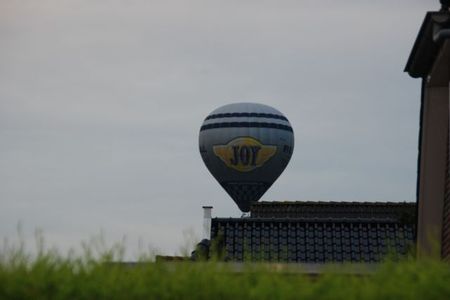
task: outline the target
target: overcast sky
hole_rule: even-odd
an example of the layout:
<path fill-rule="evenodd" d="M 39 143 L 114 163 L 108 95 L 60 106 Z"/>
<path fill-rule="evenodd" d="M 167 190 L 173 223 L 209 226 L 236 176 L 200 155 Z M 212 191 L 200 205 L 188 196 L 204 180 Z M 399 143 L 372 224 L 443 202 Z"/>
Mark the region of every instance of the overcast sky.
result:
<path fill-rule="evenodd" d="M 403 69 L 426 11 L 439 9 L 439 0 L 330 1 L 200 0 L 178 1 L 164 0 L 46 0 L 33 1 L 0 0 L 0 238 L 17 238 L 17 223 L 22 223 L 25 239 L 32 239 L 34 229 L 42 229 L 49 244 L 68 250 L 102 231 L 109 243 L 126 236 L 129 253 L 136 253 L 139 239 L 166 254 L 176 253 L 183 244 L 183 231 L 190 230 L 201 236 L 202 205 L 213 205 L 213 216 L 240 216 L 239 209 L 209 173 L 198 154 L 198 132 L 203 119 L 218 106 L 233 102 L 252 101 L 270 105 L 285 113 L 294 128 L 296 143 L 290 165 L 261 200 L 380 201 L 415 201 L 415 192 L 420 95 L 420 81 L 409 77 Z"/>

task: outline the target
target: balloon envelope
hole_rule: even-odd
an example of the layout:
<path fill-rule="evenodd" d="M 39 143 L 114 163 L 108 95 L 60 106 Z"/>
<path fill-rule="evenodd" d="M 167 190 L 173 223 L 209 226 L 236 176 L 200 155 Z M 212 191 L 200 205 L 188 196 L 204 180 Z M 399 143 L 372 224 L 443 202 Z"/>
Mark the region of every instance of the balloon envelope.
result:
<path fill-rule="evenodd" d="M 236 203 L 242 212 L 248 212 L 252 203 L 257 202 L 270 187 L 283 171 L 287 165 L 292 155 L 294 146 L 294 137 L 292 128 L 286 117 L 279 111 L 269 106 L 255 103 L 235 103 L 220 107 L 209 114 L 204 121 L 200 129 L 199 142 L 200 153 L 205 164 L 211 173 Z"/>

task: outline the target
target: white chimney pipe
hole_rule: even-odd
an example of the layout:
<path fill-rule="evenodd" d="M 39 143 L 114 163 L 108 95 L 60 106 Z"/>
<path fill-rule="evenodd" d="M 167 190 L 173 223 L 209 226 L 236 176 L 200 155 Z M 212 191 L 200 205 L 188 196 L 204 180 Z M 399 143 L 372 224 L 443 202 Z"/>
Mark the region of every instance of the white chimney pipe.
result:
<path fill-rule="evenodd" d="M 211 234 L 211 227 L 212 209 L 214 207 L 210 206 L 203 206 L 203 219 L 204 217 L 203 224 L 203 239 L 207 239 L 210 240 Z"/>

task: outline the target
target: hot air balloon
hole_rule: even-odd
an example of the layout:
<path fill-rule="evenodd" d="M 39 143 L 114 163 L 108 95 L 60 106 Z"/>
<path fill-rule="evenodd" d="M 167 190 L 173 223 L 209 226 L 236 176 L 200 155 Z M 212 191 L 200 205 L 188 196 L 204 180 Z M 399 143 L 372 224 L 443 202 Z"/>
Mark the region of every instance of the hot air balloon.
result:
<path fill-rule="evenodd" d="M 234 103 L 217 108 L 207 116 L 200 129 L 199 140 L 199 147 L 201 156 L 206 166 L 210 172 L 236 203 L 241 211 L 248 212 L 252 203 L 257 202 L 281 174 L 289 162 L 293 152 L 294 144 L 293 130 L 287 118 L 279 111 L 269 106 L 255 103 Z"/>

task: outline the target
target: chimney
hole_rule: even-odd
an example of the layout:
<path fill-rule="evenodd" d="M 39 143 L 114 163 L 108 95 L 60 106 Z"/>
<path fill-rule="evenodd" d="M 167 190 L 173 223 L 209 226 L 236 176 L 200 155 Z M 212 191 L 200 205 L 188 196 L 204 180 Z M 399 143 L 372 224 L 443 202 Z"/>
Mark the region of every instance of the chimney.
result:
<path fill-rule="evenodd" d="M 210 206 L 203 206 L 203 237 L 201 238 L 210 240 L 211 227 L 212 209 L 214 207 Z"/>

